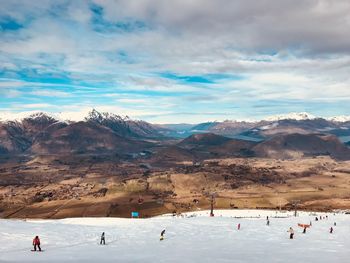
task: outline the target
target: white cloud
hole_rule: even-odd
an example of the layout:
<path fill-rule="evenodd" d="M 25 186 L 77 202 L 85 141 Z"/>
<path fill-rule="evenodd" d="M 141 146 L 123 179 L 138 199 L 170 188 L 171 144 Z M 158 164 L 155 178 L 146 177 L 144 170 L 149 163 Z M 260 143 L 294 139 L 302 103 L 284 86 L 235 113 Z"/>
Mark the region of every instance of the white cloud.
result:
<path fill-rule="evenodd" d="M 47 103 L 30 103 L 32 104 L 28 104 L 16 105 L 16 108 L 30 108 L 34 109 L 39 108 L 47 108 L 52 107 L 52 105 Z"/>
<path fill-rule="evenodd" d="M 71 95 L 70 93 L 61 91 L 49 90 L 38 89 L 33 91 L 32 91 L 27 94 L 29 94 L 38 96 L 53 97 L 70 97 Z"/>
<path fill-rule="evenodd" d="M 113 96 L 120 107 L 110 109 L 137 116 L 163 115 L 157 119 L 175 118 L 176 113 L 193 111 L 193 119 L 215 118 L 207 112 L 207 116 L 194 115 L 214 106 L 222 113 L 239 113 L 231 111 L 231 104 L 240 105 L 241 111 L 246 113 L 254 103 L 261 100 L 300 101 L 303 108 L 313 101 L 326 102 L 346 101 L 350 99 L 350 39 L 347 34 L 350 30 L 350 1 L 302 0 L 297 3 L 293 0 L 280 1 L 224 0 L 163 1 L 143 0 L 136 1 L 122 0 L 115 1 L 103 0 L 91 1 L 103 8 L 103 21 L 106 31 L 96 32 L 92 23 L 93 12 L 89 8 L 89 1 L 44 1 L 2 1 L 0 15 L 12 18 L 25 26 L 21 29 L 13 32 L 4 32 L 0 40 L 0 57 L 3 76 L 0 83 L 1 98 L 13 99 L 13 104 L 18 103 L 17 98 L 24 98 L 28 95 L 37 96 L 38 103 L 27 102 L 30 104 L 44 104 L 47 96 L 61 100 L 72 98 L 68 106 L 91 107 L 103 104 L 98 98 Z M 242 79 L 222 79 L 213 84 L 191 84 L 159 77 L 160 72 L 172 72 L 179 75 L 224 74 L 242 76 Z M 145 24 L 145 28 L 130 31 L 108 30 L 108 26 L 128 21 L 138 21 Z M 62 84 L 41 82 L 39 78 L 63 75 L 72 81 Z M 324 107 L 325 115 L 337 110 L 342 114 L 346 114 L 348 110 L 328 104 L 330 108 Z M 79 108 L 70 113 L 75 116 L 82 115 Z M 216 118 L 223 118 L 224 114 L 217 114 Z M 54 89 L 65 86 L 64 91 Z M 181 114 L 183 118 L 189 119 L 186 114 Z M 0 98 L 0 104 L 6 100 Z M 62 104 L 57 104 L 56 109 Z"/>

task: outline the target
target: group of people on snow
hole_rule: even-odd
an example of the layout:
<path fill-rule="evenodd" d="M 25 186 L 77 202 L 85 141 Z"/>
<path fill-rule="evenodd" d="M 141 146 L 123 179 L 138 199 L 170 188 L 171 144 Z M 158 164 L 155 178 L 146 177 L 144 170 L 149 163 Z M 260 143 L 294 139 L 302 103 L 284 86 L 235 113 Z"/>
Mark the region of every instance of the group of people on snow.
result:
<path fill-rule="evenodd" d="M 39 236 L 35 236 L 32 243 L 34 248 L 32 251 L 42 251 L 40 245 L 40 240 Z M 294 239 L 294 236 L 295 232 L 293 228 L 291 226 L 288 231 L 290 240 L 291 239 Z M 105 232 L 102 232 L 100 240 L 100 245 L 104 245 L 106 244 L 105 237 Z M 309 225 L 302 225 L 300 224 L 298 225 L 303 227 L 303 232 L 301 233 L 305 234 L 308 227 L 312 226 L 312 223 L 311 220 Z M 165 230 L 165 229 L 161 231 L 160 237 L 160 241 L 164 240 Z M 270 225 L 270 221 L 268 215 L 266 218 L 266 225 L 268 226 Z M 333 226 L 332 228 L 331 226 L 328 232 L 332 234 L 334 230 Z M 321 215 L 318 219 L 318 217 L 315 217 L 315 221 L 322 220 L 322 217 Z M 237 227 L 237 231 L 241 229 L 241 225 L 242 224 L 238 223 Z M 328 219 L 328 216 L 324 216 L 323 219 Z M 334 222 L 334 226 L 336 226 L 336 222 Z"/>
<path fill-rule="evenodd" d="M 303 227 L 303 232 L 301 233 L 305 234 L 307 228 L 312 226 L 312 223 L 311 220 L 309 225 L 298 224 L 298 225 Z M 290 234 L 290 239 L 293 239 L 294 237 L 294 231 L 292 227 L 291 226 L 287 232 L 291 233 Z M 327 214 L 326 216 L 315 217 L 315 221 L 318 221 L 324 219 L 328 219 L 328 218 Z M 331 228 L 330 226 L 329 233 L 332 234 L 334 230 L 332 226 Z M 334 226 L 336 226 L 336 222 L 334 222 Z M 268 216 L 267 219 L 268 221 Z"/>

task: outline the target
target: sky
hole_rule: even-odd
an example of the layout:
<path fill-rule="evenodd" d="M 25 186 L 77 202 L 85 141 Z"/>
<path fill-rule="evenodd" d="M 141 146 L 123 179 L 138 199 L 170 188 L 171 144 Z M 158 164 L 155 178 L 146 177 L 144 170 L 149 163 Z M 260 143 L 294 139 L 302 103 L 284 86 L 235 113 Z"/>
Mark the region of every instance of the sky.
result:
<path fill-rule="evenodd" d="M 214 0 L 85 0 L 39 0 L 35 1 L 17 0 L 0 0 L 0 119 L 6 116 L 18 116 L 24 113 L 39 111 L 59 114 L 70 119 L 82 119 L 92 108 L 155 123 L 195 123 L 217 120 L 258 120 L 273 115 L 294 112 L 307 112 L 316 116 L 327 117 L 350 114 L 350 1 L 312 0 Z"/>

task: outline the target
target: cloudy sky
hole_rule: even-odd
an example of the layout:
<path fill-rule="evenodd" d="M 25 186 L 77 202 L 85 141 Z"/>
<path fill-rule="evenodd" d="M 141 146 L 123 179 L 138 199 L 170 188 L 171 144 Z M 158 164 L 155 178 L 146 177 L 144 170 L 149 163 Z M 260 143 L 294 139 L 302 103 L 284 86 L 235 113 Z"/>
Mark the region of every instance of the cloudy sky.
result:
<path fill-rule="evenodd" d="M 86 1 L 40 0 L 34 1 L 0 0 L 0 116 L 16 116 L 25 112 L 42 111 L 62 114 L 68 118 L 79 119 L 92 108 L 158 123 L 190 122 L 194 123 L 210 120 L 241 119 L 259 119 L 272 115 L 293 112 L 308 112 L 317 116 L 350 115 L 350 1 L 346 0 L 258 0 L 96 0 Z"/>

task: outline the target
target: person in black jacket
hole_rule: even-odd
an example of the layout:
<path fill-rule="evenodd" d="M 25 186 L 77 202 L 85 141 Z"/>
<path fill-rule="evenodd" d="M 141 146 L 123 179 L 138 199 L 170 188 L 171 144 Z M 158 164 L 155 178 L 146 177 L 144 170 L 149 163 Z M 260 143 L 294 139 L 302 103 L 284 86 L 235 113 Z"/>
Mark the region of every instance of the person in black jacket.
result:
<path fill-rule="evenodd" d="M 163 240 L 164 238 L 165 231 L 164 229 L 161 233 L 160 238 L 160 240 Z"/>
<path fill-rule="evenodd" d="M 105 245 L 105 233 L 103 232 L 101 236 L 100 245 L 103 245 L 101 244 Z"/>
<path fill-rule="evenodd" d="M 307 227 L 305 225 L 302 233 L 305 234 L 306 233 L 306 229 Z"/>

